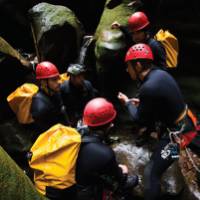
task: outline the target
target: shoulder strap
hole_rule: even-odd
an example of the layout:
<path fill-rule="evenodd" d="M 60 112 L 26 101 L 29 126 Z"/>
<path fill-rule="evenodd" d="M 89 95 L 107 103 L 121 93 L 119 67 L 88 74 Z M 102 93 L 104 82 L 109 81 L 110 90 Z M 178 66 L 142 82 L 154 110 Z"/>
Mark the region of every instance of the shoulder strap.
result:
<path fill-rule="evenodd" d="M 92 143 L 90 142 L 96 143 L 100 143 L 100 139 L 96 137 L 87 136 L 83 136 L 82 139 L 82 143 Z"/>

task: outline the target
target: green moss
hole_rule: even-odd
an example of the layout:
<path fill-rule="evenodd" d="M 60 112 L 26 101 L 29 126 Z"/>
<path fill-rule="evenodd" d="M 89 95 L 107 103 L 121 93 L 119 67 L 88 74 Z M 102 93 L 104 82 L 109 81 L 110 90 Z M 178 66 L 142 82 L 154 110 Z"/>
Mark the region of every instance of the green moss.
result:
<path fill-rule="evenodd" d="M 96 30 L 96 31 L 95 35 L 97 39 L 98 37 L 100 32 L 105 29 L 109 29 L 111 25 L 114 21 L 118 21 L 121 25 L 127 25 L 127 20 L 130 15 L 135 12 L 135 9 L 133 8 L 128 7 L 127 4 L 131 2 L 131 0 L 123 0 L 122 3 L 115 7 L 111 9 L 107 8 L 107 4 L 111 1 L 109 0 L 107 0 L 106 4 L 105 5 L 104 11 L 100 20 L 100 22 Z"/>
<path fill-rule="evenodd" d="M 71 10 L 66 7 L 57 5 L 53 5 L 48 3 L 39 3 L 31 9 L 30 9 L 29 13 L 32 19 L 34 28 L 35 30 L 37 41 L 38 43 L 44 33 L 52 29 L 54 29 L 58 27 L 62 27 L 63 25 L 67 24 L 73 27 L 76 31 L 76 33 L 79 38 L 82 33 L 81 30 L 81 24 L 75 15 Z"/>
<path fill-rule="evenodd" d="M 30 180 L 24 173 L 15 163 L 2 148 L 1 146 L 0 149 L 0 189 L 1 193 L 0 196 L 0 200 L 48 200 L 37 192 L 34 186 Z"/>

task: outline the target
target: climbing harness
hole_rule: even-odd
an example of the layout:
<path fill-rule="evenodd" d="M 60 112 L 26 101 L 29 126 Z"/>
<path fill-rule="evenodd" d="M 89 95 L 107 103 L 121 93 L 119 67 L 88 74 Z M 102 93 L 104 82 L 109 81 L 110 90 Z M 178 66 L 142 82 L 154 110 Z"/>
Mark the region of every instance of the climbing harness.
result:
<path fill-rule="evenodd" d="M 180 130 L 176 131 L 171 131 L 168 127 L 167 130 L 169 133 L 170 142 L 167 144 L 161 152 L 161 156 L 163 159 L 167 159 L 171 158 L 171 159 L 175 160 L 179 158 L 180 150 L 179 143 L 180 145 L 181 140 L 180 135 L 184 129 L 185 128 L 185 124 L 183 124 Z"/>

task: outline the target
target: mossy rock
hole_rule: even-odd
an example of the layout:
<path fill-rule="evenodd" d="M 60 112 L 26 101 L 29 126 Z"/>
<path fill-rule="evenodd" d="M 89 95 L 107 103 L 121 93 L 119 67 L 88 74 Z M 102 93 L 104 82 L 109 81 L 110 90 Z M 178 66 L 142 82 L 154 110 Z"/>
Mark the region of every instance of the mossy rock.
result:
<path fill-rule="evenodd" d="M 106 97 L 115 101 L 117 92 L 121 86 L 122 82 L 127 79 L 127 76 L 124 67 L 124 58 L 126 51 L 126 44 L 125 39 L 123 33 L 119 30 L 112 30 L 111 25 L 114 21 L 118 21 L 122 25 L 127 25 L 128 18 L 131 14 L 135 12 L 135 8 L 127 6 L 132 1 L 128 0 L 123 0 L 119 1 L 113 0 L 107 0 L 105 4 L 103 12 L 98 26 L 96 30 L 94 40 L 96 41 L 94 50 L 96 59 L 96 68 L 98 75 L 100 84 L 100 90 Z"/>
<path fill-rule="evenodd" d="M 48 3 L 39 3 L 29 10 L 29 15 L 31 16 L 36 36 L 37 42 L 39 42 L 42 36 L 45 32 L 47 32 L 52 29 L 55 29 L 64 25 L 67 24 L 73 27 L 76 31 L 77 36 L 81 36 L 81 24 L 73 12 L 68 8 L 64 6 L 57 5 L 53 5 Z"/>
<path fill-rule="evenodd" d="M 34 32 L 39 53 L 39 61 L 48 60 L 52 62 L 57 65 L 60 70 L 60 72 L 64 72 L 66 70 L 65 66 L 68 66 L 68 64 L 76 59 L 79 51 L 82 38 L 84 31 L 82 25 L 74 13 L 68 8 L 64 6 L 57 5 L 53 5 L 48 3 L 39 3 L 29 10 L 29 14 L 32 20 L 32 25 Z"/>
<path fill-rule="evenodd" d="M 15 119 L 17 118 L 13 118 L 9 120 L 0 124 L 0 138 L 1 136 L 0 144 L 13 159 L 20 165 L 24 163 L 26 152 L 30 150 L 31 145 L 32 146 L 34 139 L 33 141 L 34 135 L 34 131 L 26 128 L 19 124 L 19 122 Z"/>
<path fill-rule="evenodd" d="M 30 180 L 24 173 L 8 155 L 3 149 L 4 148 L 0 147 L 0 187 L 1 189 L 0 200 L 48 200 L 37 192 L 34 186 Z"/>
<path fill-rule="evenodd" d="M 119 1 L 111 9 L 109 5 L 113 2 L 115 1 L 113 0 L 107 0 L 104 9 L 104 11 L 101 18 L 98 26 L 96 30 L 95 37 L 98 38 L 100 33 L 105 29 L 109 29 L 111 25 L 114 21 L 118 21 L 121 25 L 127 25 L 128 18 L 131 14 L 135 12 L 135 8 L 133 7 L 129 7 L 128 4 L 133 1 L 129 0 L 123 0 Z"/>
<path fill-rule="evenodd" d="M 116 30 L 106 30 L 102 31 L 97 41 L 96 42 L 95 50 L 95 54 L 97 61 L 97 62 L 101 62 L 101 63 L 105 61 L 108 62 L 110 61 L 111 62 L 116 59 L 120 59 L 120 53 L 124 51 L 122 50 L 125 50 L 126 44 L 125 39 L 123 33 Z M 108 67 L 107 65 L 106 67 Z"/>

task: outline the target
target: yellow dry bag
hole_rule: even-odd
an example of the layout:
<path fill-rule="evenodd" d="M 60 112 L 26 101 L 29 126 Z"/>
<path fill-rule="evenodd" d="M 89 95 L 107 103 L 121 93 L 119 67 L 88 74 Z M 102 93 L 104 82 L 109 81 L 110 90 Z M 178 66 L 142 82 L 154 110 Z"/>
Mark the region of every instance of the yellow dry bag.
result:
<path fill-rule="evenodd" d="M 76 129 L 59 124 L 56 124 L 45 132 L 41 134 L 33 145 L 31 149 L 32 156 L 29 162 L 30 167 L 34 170 L 34 179 L 36 187 L 38 191 L 45 195 L 46 187 L 48 186 L 59 189 L 64 189 L 70 187 L 76 183 L 75 178 L 75 172 L 76 162 L 80 147 L 81 141 L 81 136 L 76 130 Z"/>
<path fill-rule="evenodd" d="M 19 123 L 24 124 L 29 124 L 33 122 L 34 121 L 31 115 L 30 110 L 32 102 L 32 97 L 37 93 L 39 88 L 35 84 L 29 83 L 24 83 L 23 85 L 19 87 L 7 97 L 8 104 L 16 115 Z M 69 79 L 69 77 L 66 72 L 62 74 L 60 74 L 60 82 L 63 83 L 64 81 Z"/>
<path fill-rule="evenodd" d="M 30 111 L 31 106 L 32 102 L 32 97 L 37 93 L 38 89 L 38 87 L 34 84 L 28 83 L 26 83 L 19 87 L 7 97 L 8 104 L 16 115 L 19 122 L 19 123 L 26 124 L 32 123 L 33 121 Z"/>
<path fill-rule="evenodd" d="M 173 68 L 177 67 L 178 61 L 178 57 L 179 47 L 177 38 L 171 33 L 167 30 L 165 31 L 162 29 L 160 29 L 156 34 L 154 37 L 157 41 L 160 41 L 163 45 L 165 49 L 166 53 L 166 59 L 167 67 L 169 68 Z"/>

